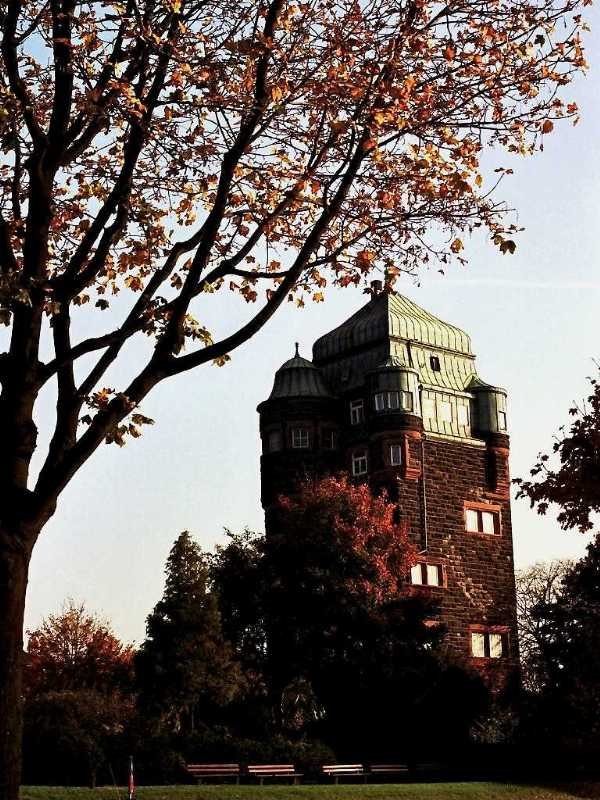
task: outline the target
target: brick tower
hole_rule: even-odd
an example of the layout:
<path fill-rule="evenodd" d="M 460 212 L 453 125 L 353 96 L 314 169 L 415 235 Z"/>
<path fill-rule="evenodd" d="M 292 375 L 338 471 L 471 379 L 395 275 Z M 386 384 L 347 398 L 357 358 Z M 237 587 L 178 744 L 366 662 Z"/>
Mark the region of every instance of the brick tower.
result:
<path fill-rule="evenodd" d="M 371 301 L 341 325 L 318 340 L 313 347 L 313 362 L 297 354 L 278 369 L 270 397 L 258 406 L 263 452 L 261 461 L 262 501 L 269 531 L 269 508 L 280 492 L 291 492 L 297 476 L 345 471 L 359 481 L 367 480 L 375 491 L 384 487 L 397 503 L 419 551 L 419 562 L 407 577 L 413 591 L 432 593 L 438 601 L 441 619 L 447 628 L 447 646 L 491 674 L 508 675 L 518 663 L 508 460 L 509 449 L 505 391 L 484 382 L 477 374 L 469 336 L 459 329 L 442 321 L 399 294 L 382 293 L 376 283 Z"/>

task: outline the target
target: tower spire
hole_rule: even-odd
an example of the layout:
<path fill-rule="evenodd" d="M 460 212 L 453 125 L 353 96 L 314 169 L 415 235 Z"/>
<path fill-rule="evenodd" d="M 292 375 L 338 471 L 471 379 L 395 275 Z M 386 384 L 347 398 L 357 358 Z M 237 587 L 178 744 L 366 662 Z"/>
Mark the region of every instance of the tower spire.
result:
<path fill-rule="evenodd" d="M 299 343 L 297 342 L 295 342 L 295 357 L 299 357 Z"/>

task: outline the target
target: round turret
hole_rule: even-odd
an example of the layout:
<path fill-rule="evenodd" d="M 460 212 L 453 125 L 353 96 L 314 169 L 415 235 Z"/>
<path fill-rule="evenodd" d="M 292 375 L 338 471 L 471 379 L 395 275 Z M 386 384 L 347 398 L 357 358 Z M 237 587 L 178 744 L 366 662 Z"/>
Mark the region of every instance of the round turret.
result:
<path fill-rule="evenodd" d="M 478 375 L 473 375 L 467 387 L 468 391 L 474 394 L 475 400 L 476 418 L 474 428 L 483 435 L 490 434 L 498 434 L 507 435 L 507 421 L 506 402 L 507 394 L 504 389 L 487 384 Z"/>
<path fill-rule="evenodd" d="M 339 401 L 328 388 L 320 370 L 310 361 L 300 356 L 297 343 L 295 355 L 277 370 L 270 396 L 258 405 L 263 452 L 261 475 L 263 505 L 268 506 L 279 492 L 289 489 L 301 475 L 335 471 L 339 454 L 339 425 L 337 409 Z"/>
<path fill-rule="evenodd" d="M 413 368 L 402 363 L 400 359 L 394 356 L 390 356 L 368 374 L 368 386 L 371 397 L 371 406 L 374 412 L 398 412 L 416 416 L 421 416 L 419 392 L 419 373 Z"/>
<path fill-rule="evenodd" d="M 310 361 L 300 356 L 298 349 L 298 343 L 296 343 L 296 351 L 294 357 L 285 362 L 276 372 L 273 387 L 267 402 L 273 400 L 302 398 L 331 399 L 333 396 L 326 386 L 320 370 Z M 259 413 L 263 403 L 258 407 Z"/>

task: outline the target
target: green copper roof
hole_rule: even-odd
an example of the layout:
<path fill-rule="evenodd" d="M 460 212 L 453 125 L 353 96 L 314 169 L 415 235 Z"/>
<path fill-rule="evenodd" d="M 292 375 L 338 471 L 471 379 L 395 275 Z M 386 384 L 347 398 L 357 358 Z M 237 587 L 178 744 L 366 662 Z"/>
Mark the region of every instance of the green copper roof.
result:
<path fill-rule="evenodd" d="M 361 309 L 336 329 L 318 339 L 313 348 L 313 357 L 318 362 L 322 362 L 350 350 L 392 337 L 425 345 L 435 349 L 439 348 L 466 355 L 472 355 L 470 337 L 462 330 L 439 319 L 404 296 L 397 294 L 380 293 Z"/>
<path fill-rule="evenodd" d="M 295 356 L 284 363 L 276 372 L 272 391 L 268 399 L 297 398 L 322 398 L 327 399 L 333 396 L 327 388 L 320 370 L 310 361 L 300 357 L 297 343 Z"/>

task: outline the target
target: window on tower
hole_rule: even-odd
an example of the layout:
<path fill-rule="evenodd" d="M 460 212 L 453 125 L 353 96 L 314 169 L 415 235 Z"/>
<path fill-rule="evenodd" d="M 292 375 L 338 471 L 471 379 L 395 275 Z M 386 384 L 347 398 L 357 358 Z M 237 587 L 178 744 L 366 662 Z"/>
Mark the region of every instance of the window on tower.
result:
<path fill-rule="evenodd" d="M 442 371 L 441 370 L 441 366 L 439 357 L 437 355 L 434 355 L 430 356 L 430 363 L 431 369 L 436 372 Z"/>
<path fill-rule="evenodd" d="M 305 449 L 309 448 L 309 432 L 307 428 L 292 428 L 292 448 L 297 449 Z"/>
<path fill-rule="evenodd" d="M 367 474 L 368 470 L 368 459 L 366 450 L 357 450 L 352 455 L 352 473 L 355 477 Z"/>
<path fill-rule="evenodd" d="M 506 655 L 508 650 L 507 641 L 508 634 L 506 629 L 502 628 L 499 629 L 495 628 L 487 629 L 479 627 L 471 631 L 471 655 L 475 658 L 498 659 L 502 658 Z"/>
<path fill-rule="evenodd" d="M 268 435 L 268 448 L 269 452 L 281 451 L 282 447 L 282 436 L 280 431 L 276 430 L 277 431 L 271 431 Z"/>
<path fill-rule="evenodd" d="M 357 425 L 364 421 L 364 403 L 363 399 L 357 399 L 350 402 L 350 420 L 352 425 Z"/>
<path fill-rule="evenodd" d="M 425 562 L 420 562 L 411 568 L 410 577 L 412 585 L 423 586 L 427 586 L 444 587 L 444 575 L 443 566 L 439 564 L 433 564 Z"/>
<path fill-rule="evenodd" d="M 467 427 L 469 423 L 469 419 L 468 406 L 462 404 L 457 405 L 457 422 L 459 426 L 463 427 Z"/>
<path fill-rule="evenodd" d="M 501 531 L 500 516 L 500 507 L 484 505 L 465 503 L 465 523 L 466 531 L 470 533 L 478 533 L 492 535 L 500 535 Z"/>
<path fill-rule="evenodd" d="M 392 444 L 389 449 L 390 463 L 393 466 L 397 466 L 402 464 L 402 444 Z"/>
<path fill-rule="evenodd" d="M 322 447 L 325 449 L 332 450 L 336 449 L 337 445 L 337 432 L 333 430 L 326 430 L 322 432 Z"/>
<path fill-rule="evenodd" d="M 498 429 L 501 431 L 505 431 L 507 428 L 507 417 L 506 412 L 499 410 L 498 413 Z"/>
<path fill-rule="evenodd" d="M 374 395 L 374 407 L 377 412 L 381 412 L 386 410 L 395 411 L 401 409 L 408 411 L 413 411 L 413 397 L 411 392 L 407 391 L 389 391 L 385 392 L 379 392 Z"/>

